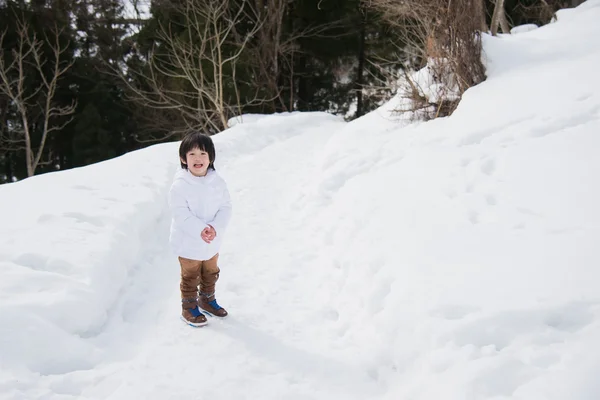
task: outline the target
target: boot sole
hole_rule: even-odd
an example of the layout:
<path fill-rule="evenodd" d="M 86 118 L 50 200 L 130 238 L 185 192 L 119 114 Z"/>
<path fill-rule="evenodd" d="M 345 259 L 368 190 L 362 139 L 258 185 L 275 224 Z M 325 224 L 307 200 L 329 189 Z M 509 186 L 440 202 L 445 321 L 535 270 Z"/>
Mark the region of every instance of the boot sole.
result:
<path fill-rule="evenodd" d="M 203 314 L 207 315 L 211 317 L 214 317 L 222 319 L 226 318 L 229 314 L 228 314 L 224 316 L 219 316 L 212 313 L 204 309 L 202 309 Z"/>
<path fill-rule="evenodd" d="M 182 316 L 180 316 L 180 318 L 185 324 L 196 328 L 206 326 L 208 323 L 208 321 L 206 321 L 202 323 L 194 323 L 187 320 Z"/>

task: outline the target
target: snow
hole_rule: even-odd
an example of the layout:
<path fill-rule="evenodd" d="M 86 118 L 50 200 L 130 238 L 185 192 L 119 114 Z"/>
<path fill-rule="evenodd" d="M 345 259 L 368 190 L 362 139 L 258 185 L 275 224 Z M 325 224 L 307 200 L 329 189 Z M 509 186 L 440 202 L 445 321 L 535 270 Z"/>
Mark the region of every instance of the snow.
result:
<path fill-rule="evenodd" d="M 513 27 L 510 31 L 511 34 L 517 34 L 522 33 L 529 32 L 538 28 L 539 27 L 535 24 L 524 24 L 522 25 Z"/>
<path fill-rule="evenodd" d="M 320 112 L 246 116 L 216 137 L 217 168 L 229 185 L 235 210 L 220 259 L 221 275 L 217 288 L 219 301 L 231 314 L 226 320 L 211 320 L 208 327 L 194 330 L 179 321 L 179 266 L 168 248 L 169 216 L 165 198 L 177 165 L 177 143 L 158 145 L 91 166 L 34 177 L 0 187 L 3 214 L 0 229 L 0 399 L 268 399 L 555 400 L 600 398 L 600 283 L 600 209 L 600 157 L 600 76 L 596 73 L 600 60 L 600 0 L 589 0 L 577 9 L 560 12 L 555 23 L 513 36 L 484 37 L 488 80 L 467 92 L 453 116 L 417 124 L 391 114 L 399 98 L 350 123 Z"/>

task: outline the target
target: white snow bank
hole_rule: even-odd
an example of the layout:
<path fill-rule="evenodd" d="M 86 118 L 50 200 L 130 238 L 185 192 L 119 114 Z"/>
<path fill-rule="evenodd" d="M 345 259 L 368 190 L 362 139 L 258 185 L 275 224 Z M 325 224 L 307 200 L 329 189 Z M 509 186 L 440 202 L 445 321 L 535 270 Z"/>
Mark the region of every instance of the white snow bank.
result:
<path fill-rule="evenodd" d="M 316 302 L 327 305 L 337 319 L 328 326 L 343 331 L 341 347 L 356 345 L 357 356 L 374 369 L 379 381 L 389 387 L 389 399 L 599 399 L 600 349 L 596 339 L 600 333 L 600 208 L 600 159 L 597 155 L 600 144 L 600 77 L 597 72 L 600 61 L 600 0 L 563 14 L 557 23 L 517 36 L 485 37 L 489 79 L 468 91 L 452 117 L 394 130 L 381 109 L 339 131 L 329 143 L 329 153 L 323 158 L 321 178 L 312 190 L 315 202 L 313 231 L 322 232 L 313 241 L 327 245 L 320 249 L 320 273 L 311 279 L 320 283 Z M 379 122 L 384 129 L 371 128 Z"/>
<path fill-rule="evenodd" d="M 0 198 L 4 210 L 12 210 L 2 216 L 0 255 L 0 328 L 2 332 L 0 346 L 3 363 L 23 365 L 42 374 L 61 373 L 71 369 L 85 368 L 94 362 L 93 351 L 84 338 L 97 335 L 106 322 L 111 306 L 116 300 L 130 271 L 140 262 L 147 241 L 151 239 L 155 222 L 165 209 L 164 190 L 172 172 L 173 160 L 161 160 L 159 155 L 165 153 L 163 148 L 156 146 L 112 160 L 83 168 L 43 175 L 0 187 Z"/>
<path fill-rule="evenodd" d="M 526 24 L 522 25 L 513 27 L 510 31 L 511 34 L 517 34 L 529 32 L 539 28 L 536 24 Z"/>
<path fill-rule="evenodd" d="M 178 160 L 178 143 L 153 146 L 112 160 L 81 168 L 37 176 L 15 183 L 0 186 L 2 209 L 11 211 L 3 215 L 0 232 L 0 366 L 13 368 L 22 367 L 41 374 L 60 374 L 76 370 L 93 368 L 102 355 L 93 339 L 105 331 L 106 325 L 130 279 L 146 261 L 153 247 L 162 246 L 168 235 L 168 214 L 166 197 Z M 218 151 L 217 167 L 233 158 L 238 158 L 302 132 L 308 120 L 313 125 L 339 123 L 340 119 L 326 114 L 295 114 L 255 117 L 252 126 L 240 125 L 214 138 Z"/>

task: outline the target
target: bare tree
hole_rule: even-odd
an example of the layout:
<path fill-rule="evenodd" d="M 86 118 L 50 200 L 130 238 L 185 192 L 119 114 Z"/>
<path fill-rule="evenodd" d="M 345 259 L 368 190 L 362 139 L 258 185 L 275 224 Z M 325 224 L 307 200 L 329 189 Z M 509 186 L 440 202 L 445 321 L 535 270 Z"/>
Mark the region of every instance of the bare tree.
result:
<path fill-rule="evenodd" d="M 147 63 L 139 68 L 129 68 L 129 75 L 122 73 L 128 67 L 122 66 L 113 68 L 121 77 L 127 88 L 129 97 L 142 107 L 154 109 L 163 115 L 178 115 L 181 123 L 179 129 L 173 127 L 167 136 L 197 129 L 215 133 L 227 128 L 229 118 L 234 115 L 238 115 L 242 106 L 262 101 L 258 96 L 252 99 L 241 100 L 236 79 L 236 65 L 247 46 L 249 41 L 261 26 L 260 21 L 248 21 L 248 14 L 243 6 L 232 12 L 231 0 L 185 0 L 180 2 L 164 2 L 164 6 L 181 17 L 180 23 L 172 17 L 167 24 L 159 24 L 157 43 L 147 57 Z M 236 36 L 235 28 L 237 24 L 252 25 L 241 38 Z M 233 99 L 227 95 L 233 91 Z"/>
<path fill-rule="evenodd" d="M 300 40 L 308 38 L 330 38 L 339 37 L 349 33 L 331 33 L 340 29 L 348 22 L 340 20 L 319 24 L 298 25 L 286 19 L 292 6 L 292 0 L 254 0 L 249 10 L 251 20 L 260 21 L 260 26 L 254 35 L 254 39 L 248 45 L 248 64 L 253 71 L 252 75 L 255 79 L 254 85 L 259 81 L 263 93 L 262 98 L 271 106 L 272 112 L 278 109 L 293 110 L 295 101 L 293 84 L 295 79 L 294 62 L 296 57 L 304 55 L 298 44 Z M 283 89 L 289 89 L 289 99 L 284 98 Z M 244 37 L 238 34 L 238 42 Z M 289 88 L 285 85 L 284 81 L 289 82 Z"/>
<path fill-rule="evenodd" d="M 502 32 L 506 34 L 510 33 L 510 29 L 507 18 L 505 12 L 505 5 L 504 7 L 505 0 L 495 0 L 495 5 L 491 23 L 491 34 L 496 37 L 498 30 L 499 25 L 502 30 Z"/>
<path fill-rule="evenodd" d="M 254 20 L 262 22 L 256 33 L 254 41 L 249 45 L 250 63 L 254 69 L 257 81 L 262 82 L 266 99 L 272 99 L 272 112 L 277 109 L 277 102 L 282 109 L 287 109 L 286 102 L 281 93 L 281 86 L 279 81 L 281 72 L 281 62 L 286 59 L 286 56 L 295 50 L 293 43 L 297 38 L 293 37 L 283 39 L 283 25 L 289 0 L 255 0 L 251 10 L 254 14 Z M 242 39 L 237 31 L 238 40 Z"/>
<path fill-rule="evenodd" d="M 487 23 L 487 21 L 486 0 L 479 0 L 475 2 L 475 7 L 477 7 L 476 13 L 478 13 L 481 22 L 480 23 L 480 28 L 479 28 L 481 32 L 489 32 L 489 27 Z"/>
<path fill-rule="evenodd" d="M 484 5 L 481 0 L 363 0 L 365 5 L 373 8 L 382 13 L 384 20 L 397 27 L 400 34 L 399 42 L 403 43 L 402 50 L 410 62 L 407 67 L 422 68 L 428 66 L 430 77 L 434 80 L 430 84 L 431 88 L 435 88 L 435 94 L 431 96 L 413 80 L 406 70 L 402 72 L 402 78 L 407 81 L 405 96 L 413 100 L 414 109 L 403 111 L 432 110 L 432 116 L 448 115 L 454 110 L 463 93 L 469 88 L 485 80 L 485 71 L 481 58 L 482 48 L 480 34 L 485 25 Z"/>
<path fill-rule="evenodd" d="M 59 131 L 72 121 L 72 117 L 64 119 L 75 112 L 76 102 L 66 106 L 60 106 L 56 100 L 59 79 L 71 68 L 73 62 L 64 60 L 69 44 L 60 44 L 60 38 L 62 31 L 55 26 L 50 36 L 44 34 L 44 39 L 40 39 L 31 30 L 25 18 L 17 18 L 17 46 L 10 52 L 0 50 L 0 93 L 8 99 L 11 107 L 16 109 L 20 120 L 18 125 L 6 127 L 3 146 L 12 150 L 24 150 L 26 155 L 27 176 L 34 176 L 37 167 L 43 163 L 44 148 L 49 135 Z M 7 32 L 6 28 L 0 36 L 0 46 L 3 50 Z M 37 86 L 32 88 L 33 79 L 39 79 Z M 34 140 L 38 135 L 40 140 Z M 37 130 L 33 133 L 34 125 Z"/>

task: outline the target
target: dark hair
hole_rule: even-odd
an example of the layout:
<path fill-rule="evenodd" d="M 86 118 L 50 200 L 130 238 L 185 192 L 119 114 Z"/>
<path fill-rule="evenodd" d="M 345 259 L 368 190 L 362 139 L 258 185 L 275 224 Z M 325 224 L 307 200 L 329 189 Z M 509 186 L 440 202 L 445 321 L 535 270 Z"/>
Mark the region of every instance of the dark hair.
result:
<path fill-rule="evenodd" d="M 210 136 L 203 134 L 199 132 L 192 132 L 184 137 L 181 143 L 179 148 L 179 152 L 181 168 L 187 169 L 187 165 L 182 162 L 181 163 L 181 159 L 186 160 L 186 156 L 188 152 L 196 148 L 198 148 L 203 151 L 207 152 L 209 157 L 210 163 L 208 167 L 210 169 L 215 170 L 214 164 L 215 158 L 215 149 L 214 144 Z"/>

